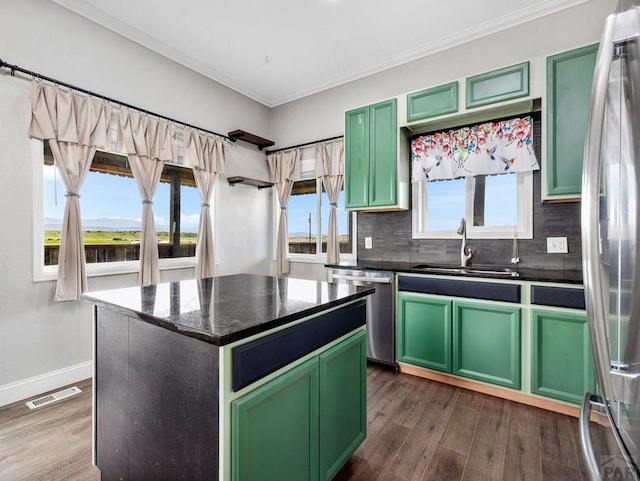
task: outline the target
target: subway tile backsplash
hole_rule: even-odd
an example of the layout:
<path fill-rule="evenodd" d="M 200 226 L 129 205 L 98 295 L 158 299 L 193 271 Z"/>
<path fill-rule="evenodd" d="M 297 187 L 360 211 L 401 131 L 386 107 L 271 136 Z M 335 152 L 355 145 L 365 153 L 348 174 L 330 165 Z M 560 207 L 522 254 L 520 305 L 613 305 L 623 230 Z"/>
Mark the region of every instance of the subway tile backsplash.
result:
<path fill-rule="evenodd" d="M 396 212 L 358 213 L 357 226 L 358 260 L 393 261 L 419 263 L 459 264 L 461 239 L 411 239 L 411 211 Z M 535 171 L 534 176 L 534 239 L 518 239 L 520 267 L 534 268 L 576 270 L 581 269 L 580 202 L 560 203 L 541 203 L 541 171 Z M 468 246 L 473 252 L 472 263 L 510 266 L 512 239 L 468 239 Z M 546 237 L 568 237 L 568 254 L 546 254 Z M 540 127 L 534 130 L 534 146 L 540 162 L 541 144 Z M 364 249 L 364 237 L 372 237 L 373 249 Z"/>

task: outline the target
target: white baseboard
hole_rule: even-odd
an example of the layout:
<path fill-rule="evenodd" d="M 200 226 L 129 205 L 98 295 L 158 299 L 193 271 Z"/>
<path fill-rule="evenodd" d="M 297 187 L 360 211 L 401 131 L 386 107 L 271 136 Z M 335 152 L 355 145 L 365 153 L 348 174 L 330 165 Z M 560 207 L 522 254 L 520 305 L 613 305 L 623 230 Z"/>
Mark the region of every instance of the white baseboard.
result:
<path fill-rule="evenodd" d="M 43 374 L 12 383 L 0 386 L 0 406 L 2 406 L 30 398 L 43 393 L 93 377 L 93 361 L 88 361 L 76 365 Z"/>

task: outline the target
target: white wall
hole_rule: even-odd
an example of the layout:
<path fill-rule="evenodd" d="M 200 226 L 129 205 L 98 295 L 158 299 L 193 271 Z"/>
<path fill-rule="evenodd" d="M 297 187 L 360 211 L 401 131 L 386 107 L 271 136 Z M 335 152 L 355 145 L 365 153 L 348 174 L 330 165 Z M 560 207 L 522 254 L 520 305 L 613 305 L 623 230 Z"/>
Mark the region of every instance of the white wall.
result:
<path fill-rule="evenodd" d="M 32 270 L 33 168 L 30 142 L 27 132 L 30 115 L 29 82 L 18 74 L 14 79 L 4 69 L 0 73 L 0 213 L 4 226 L 0 242 L 0 405 L 88 377 L 92 356 L 91 307 L 84 302 L 52 303 L 55 282 L 33 282 Z M 5 61 L 194 125 L 222 133 L 238 128 L 268 137 L 268 108 L 126 40 L 46 0 L 2 0 L 3 26 L 0 30 L 0 54 Z M 271 234 L 272 216 L 270 192 L 241 186 L 230 188 L 222 176 L 215 197 L 216 256 L 219 274 L 247 271 L 270 273 Z M 266 179 L 266 158 L 253 147 L 240 143 L 230 148 L 230 174 L 243 170 Z M 136 284 L 136 274 L 88 279 L 92 290 Z M 192 269 L 162 271 L 161 280 L 166 281 L 192 277 Z"/>
<path fill-rule="evenodd" d="M 3 60 L 192 124 L 222 133 L 239 128 L 277 141 L 280 147 L 343 133 L 343 114 L 346 109 L 528 59 L 598 41 L 605 15 L 613 11 L 618 0 L 594 0 L 569 10 L 344 85 L 270 110 L 231 90 L 205 78 L 45 0 L 2 0 L 2 27 L 0 31 L 0 54 Z M 88 372 L 91 355 L 91 307 L 83 303 L 53 303 L 54 282 L 32 282 L 32 161 L 27 130 L 29 118 L 29 81 L 9 77 L 4 69 L 0 73 L 0 214 L 5 222 L 0 247 L 0 403 L 59 386 Z M 222 177 L 216 197 L 215 219 L 218 274 L 243 271 L 271 272 L 272 259 L 272 192 L 240 185 L 230 188 Z M 257 178 L 266 178 L 264 155 L 240 143 L 231 150 L 229 174 L 253 172 Z M 136 284 L 136 275 L 90 278 L 90 290 Z M 321 279 L 326 275 L 321 264 L 293 264 L 292 275 Z M 162 281 L 192 277 L 191 269 L 162 272 Z"/>
<path fill-rule="evenodd" d="M 289 277 L 323 281 L 327 281 L 328 274 L 324 264 L 319 263 L 301 262 L 290 262 L 290 270 Z"/>
<path fill-rule="evenodd" d="M 231 186 L 222 178 L 217 187 L 215 202 L 215 212 L 214 217 L 217 228 L 215 254 L 217 264 L 216 275 L 223 275 L 242 272 L 272 273 L 271 259 L 273 251 L 272 241 L 273 237 L 273 189 L 262 189 L 242 184 Z M 249 152 L 238 145 L 226 150 L 226 168 L 228 176 L 237 175 L 263 180 L 269 180 L 268 167 L 263 153 L 255 150 Z"/>
<path fill-rule="evenodd" d="M 344 134 L 344 111 L 351 108 L 372 103 L 405 93 L 437 85 L 467 76 L 514 64 L 535 57 L 555 53 L 598 41 L 602 31 L 605 17 L 614 11 L 618 0 L 593 0 L 579 6 L 468 43 L 334 88 L 272 109 L 270 123 L 270 138 L 277 140 L 277 146 L 284 146 Z M 412 28 L 409 19 L 412 12 L 408 12 L 407 28 Z"/>
<path fill-rule="evenodd" d="M 344 134 L 344 111 L 359 106 L 365 105 L 406 93 L 437 85 L 468 76 L 517 63 L 533 58 L 556 53 L 599 41 L 606 16 L 614 11 L 619 0 L 593 0 L 579 6 L 468 43 L 319 93 L 272 109 L 270 120 L 270 137 L 277 142 L 276 148 Z M 320 264 L 292 263 L 291 274 L 314 279 L 326 278 L 326 269 Z"/>

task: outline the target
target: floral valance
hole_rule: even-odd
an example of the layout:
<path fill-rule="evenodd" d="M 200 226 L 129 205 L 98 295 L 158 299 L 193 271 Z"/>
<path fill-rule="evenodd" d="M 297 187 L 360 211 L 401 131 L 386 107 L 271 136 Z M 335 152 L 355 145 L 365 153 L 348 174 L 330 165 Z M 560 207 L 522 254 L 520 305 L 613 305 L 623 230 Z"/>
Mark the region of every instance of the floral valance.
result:
<path fill-rule="evenodd" d="M 483 123 L 477 125 L 420 136 L 411 141 L 412 182 L 450 179 L 467 176 L 500 174 L 505 173 L 538 170 L 539 166 L 532 146 L 533 120 L 531 116 L 500 121 Z"/>

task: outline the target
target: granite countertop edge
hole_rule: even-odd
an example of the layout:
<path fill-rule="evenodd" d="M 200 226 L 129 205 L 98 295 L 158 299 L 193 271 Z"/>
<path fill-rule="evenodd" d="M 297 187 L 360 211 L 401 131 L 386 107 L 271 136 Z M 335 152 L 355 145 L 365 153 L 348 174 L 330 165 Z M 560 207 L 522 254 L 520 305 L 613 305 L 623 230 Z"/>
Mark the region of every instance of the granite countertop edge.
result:
<path fill-rule="evenodd" d="M 219 341 L 218 346 L 226 345 L 275 328 L 280 327 L 310 316 L 321 313 L 329 309 L 343 305 L 359 299 L 364 299 L 366 296 L 374 293 L 374 289 L 370 288 L 337 300 L 330 301 L 321 305 L 291 314 L 266 321 L 259 325 L 240 330 L 230 334 L 222 336 L 217 336 Z"/>
<path fill-rule="evenodd" d="M 374 288 L 359 287 L 357 292 L 344 297 L 326 302 L 322 304 L 279 317 L 273 318 L 252 326 L 224 335 L 213 334 L 180 324 L 166 318 L 142 312 L 130 307 L 124 306 L 95 297 L 88 293 L 82 295 L 83 300 L 92 304 L 110 309 L 120 314 L 134 317 L 140 320 L 187 336 L 192 337 L 217 346 L 223 346 L 288 324 L 342 305 L 364 298 L 369 295 L 374 293 Z"/>

